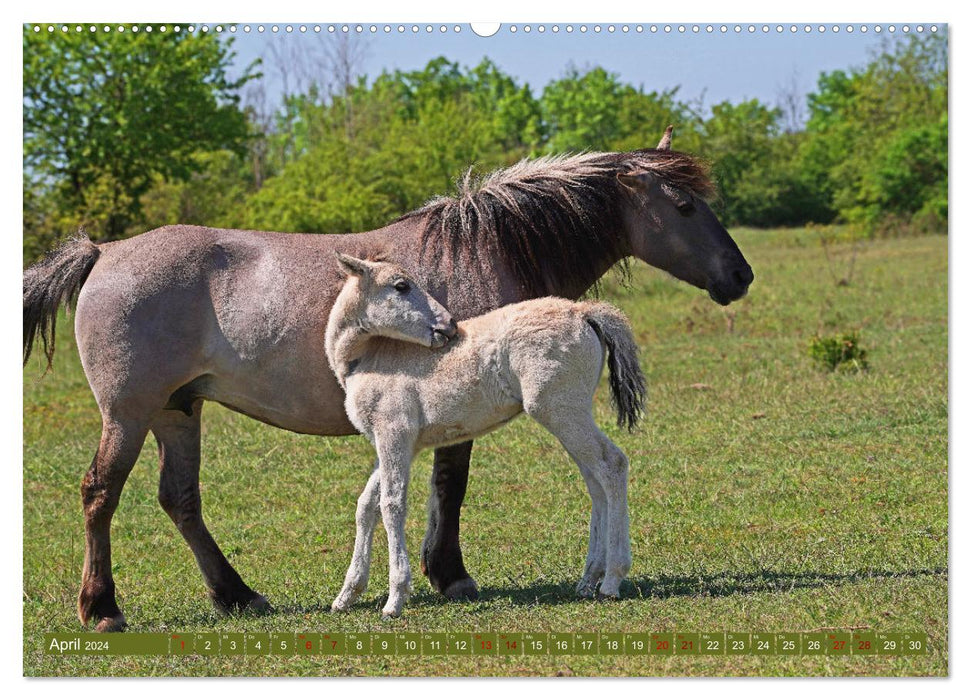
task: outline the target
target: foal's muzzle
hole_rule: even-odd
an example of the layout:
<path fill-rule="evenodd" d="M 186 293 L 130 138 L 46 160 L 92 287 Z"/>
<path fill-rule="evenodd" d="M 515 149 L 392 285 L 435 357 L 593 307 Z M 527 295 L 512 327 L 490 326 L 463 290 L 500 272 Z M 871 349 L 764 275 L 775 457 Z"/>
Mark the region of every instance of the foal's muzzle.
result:
<path fill-rule="evenodd" d="M 458 330 L 457 325 L 453 318 L 446 325 L 438 327 L 432 329 L 432 348 L 439 348 L 445 345 L 456 335 Z"/>

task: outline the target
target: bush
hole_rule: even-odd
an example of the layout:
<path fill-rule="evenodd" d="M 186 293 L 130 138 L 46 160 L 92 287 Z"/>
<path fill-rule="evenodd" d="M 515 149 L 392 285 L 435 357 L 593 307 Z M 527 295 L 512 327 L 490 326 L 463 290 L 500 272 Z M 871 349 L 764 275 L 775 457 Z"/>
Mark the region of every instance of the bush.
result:
<path fill-rule="evenodd" d="M 818 363 L 830 371 L 840 371 L 853 372 L 864 371 L 868 370 L 867 351 L 859 345 L 858 332 L 850 332 L 836 336 L 826 337 L 814 336 L 809 343 L 809 356 Z"/>

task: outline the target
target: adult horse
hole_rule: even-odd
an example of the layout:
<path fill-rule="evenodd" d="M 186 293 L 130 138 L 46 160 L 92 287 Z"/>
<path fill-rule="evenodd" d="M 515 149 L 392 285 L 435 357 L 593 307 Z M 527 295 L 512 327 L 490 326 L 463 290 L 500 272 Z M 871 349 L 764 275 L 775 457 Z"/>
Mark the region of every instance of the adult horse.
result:
<path fill-rule="evenodd" d="M 160 455 L 159 501 L 192 549 L 214 604 L 223 611 L 268 607 L 265 599 L 246 585 L 216 544 L 203 521 L 199 488 L 201 408 L 207 399 L 277 427 L 310 435 L 345 435 L 357 432 L 344 413 L 342 392 L 326 360 L 324 328 L 341 285 L 334 252 L 393 262 L 413 271 L 418 281 L 460 321 L 512 302 L 548 294 L 577 299 L 617 263 L 632 255 L 706 291 L 718 303 L 727 304 L 745 294 L 754 275 L 739 249 L 704 201 L 713 188 L 703 166 L 689 155 L 670 150 L 670 127 L 657 148 L 621 153 L 597 153 L 526 160 L 474 183 L 467 176 L 455 198 L 440 198 L 378 230 L 350 235 L 303 235 L 171 225 L 126 240 L 95 245 L 84 237 L 74 238 L 24 273 L 24 363 L 39 332 L 51 364 L 57 308 L 76 296 L 75 330 L 81 362 L 103 418 L 101 441 L 81 487 L 85 524 L 85 558 L 77 609 L 82 622 L 104 632 L 123 629 L 126 621 L 116 602 L 110 557 L 110 524 L 123 487 L 150 430 L 155 435 Z M 434 587 L 449 597 L 475 597 L 476 585 L 464 568 L 459 543 L 459 512 L 466 488 L 471 444 L 436 449 L 422 566 Z"/>

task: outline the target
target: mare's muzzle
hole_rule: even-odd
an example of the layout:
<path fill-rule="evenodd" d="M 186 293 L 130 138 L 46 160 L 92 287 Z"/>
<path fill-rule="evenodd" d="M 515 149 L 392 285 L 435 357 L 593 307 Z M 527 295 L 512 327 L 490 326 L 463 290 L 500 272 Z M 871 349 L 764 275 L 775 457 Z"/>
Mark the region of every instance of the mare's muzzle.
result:
<path fill-rule="evenodd" d="M 748 263 L 743 260 L 735 266 L 720 279 L 710 281 L 706 288 L 711 298 L 721 305 L 726 305 L 745 296 L 754 278 L 754 272 Z"/>

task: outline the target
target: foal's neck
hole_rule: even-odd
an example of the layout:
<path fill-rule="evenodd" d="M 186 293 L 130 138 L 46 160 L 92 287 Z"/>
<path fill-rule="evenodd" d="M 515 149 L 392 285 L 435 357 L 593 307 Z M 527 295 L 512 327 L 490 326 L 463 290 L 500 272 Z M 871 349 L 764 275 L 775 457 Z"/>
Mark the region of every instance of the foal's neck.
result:
<path fill-rule="evenodd" d="M 356 281 L 347 281 L 335 301 L 328 319 L 325 337 L 325 349 L 328 361 L 342 388 L 346 386 L 346 377 L 351 373 L 354 362 L 364 354 L 371 335 L 361 322 L 357 307 Z"/>

